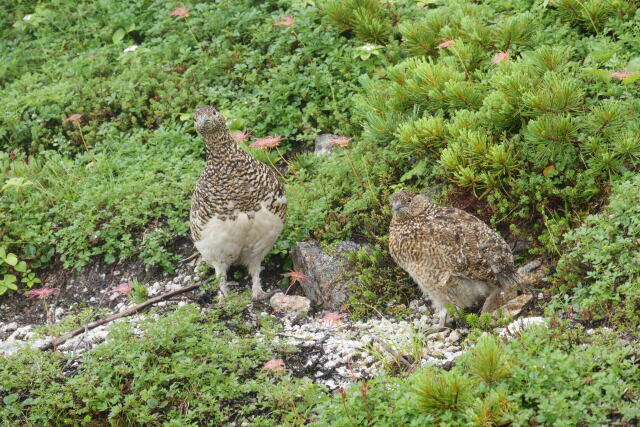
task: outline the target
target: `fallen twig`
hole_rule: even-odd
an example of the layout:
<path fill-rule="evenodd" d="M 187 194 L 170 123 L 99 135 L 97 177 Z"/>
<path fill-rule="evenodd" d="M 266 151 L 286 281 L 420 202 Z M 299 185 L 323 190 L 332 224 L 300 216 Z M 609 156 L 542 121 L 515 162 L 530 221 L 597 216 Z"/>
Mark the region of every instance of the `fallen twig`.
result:
<path fill-rule="evenodd" d="M 64 334 L 61 336 L 52 340 L 48 343 L 40 347 L 39 350 L 45 351 L 55 348 L 70 339 L 84 332 L 118 319 L 132 315 L 145 308 L 156 303 L 176 295 L 190 291 L 201 286 L 205 282 L 201 282 L 196 284 L 175 290 L 166 293 L 149 299 L 142 303 L 136 305 L 122 312 L 114 314 L 82 326 Z"/>
<path fill-rule="evenodd" d="M 397 353 L 394 349 L 389 346 L 383 341 L 377 337 L 373 337 L 373 340 L 385 350 L 392 356 L 393 356 L 396 361 L 401 362 L 411 373 L 415 367 L 414 364 L 410 363 L 404 356 Z"/>

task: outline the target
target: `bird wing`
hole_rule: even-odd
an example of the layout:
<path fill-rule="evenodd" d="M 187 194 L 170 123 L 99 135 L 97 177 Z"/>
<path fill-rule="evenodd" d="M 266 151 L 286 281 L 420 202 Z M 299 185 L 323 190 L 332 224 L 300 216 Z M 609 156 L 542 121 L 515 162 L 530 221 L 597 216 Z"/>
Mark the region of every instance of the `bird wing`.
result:
<path fill-rule="evenodd" d="M 453 208 L 444 208 L 421 221 L 425 226 L 424 237 L 433 241 L 435 249 L 442 263 L 455 275 L 472 279 L 502 282 L 501 276 L 506 275 L 513 269 L 513 257 L 507 244 L 496 232 L 478 218 L 463 211 Z"/>

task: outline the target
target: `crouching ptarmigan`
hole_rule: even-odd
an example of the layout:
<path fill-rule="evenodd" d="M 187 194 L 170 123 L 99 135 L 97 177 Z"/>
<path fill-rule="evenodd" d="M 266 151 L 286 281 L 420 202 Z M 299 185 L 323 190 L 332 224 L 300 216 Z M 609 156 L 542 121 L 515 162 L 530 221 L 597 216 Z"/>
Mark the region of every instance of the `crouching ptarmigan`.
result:
<path fill-rule="evenodd" d="M 501 290 L 516 284 L 520 280 L 515 268 L 510 248 L 498 234 L 478 218 L 459 209 L 434 205 L 427 196 L 417 195 L 409 191 L 401 191 L 392 197 L 393 216 L 390 227 L 389 249 L 394 260 L 407 271 L 423 292 L 432 302 L 439 315 L 440 327 L 447 323 L 447 303 L 462 308 L 474 307 L 484 302 L 481 312 L 492 312 L 496 307 Z"/>
<path fill-rule="evenodd" d="M 252 300 L 265 299 L 269 294 L 263 291 L 260 280 L 261 262 L 272 247 L 281 232 L 286 214 L 286 199 L 283 188 L 274 171 L 242 150 L 230 136 L 224 117 L 211 106 L 202 106 L 195 112 L 195 128 L 204 140 L 206 148 L 206 166 L 198 181 L 193 195 L 190 215 L 191 235 L 196 247 L 206 262 L 214 268 L 219 279 L 221 294 L 227 295 L 226 273 L 231 264 L 241 264 L 246 266 L 252 278 Z"/>

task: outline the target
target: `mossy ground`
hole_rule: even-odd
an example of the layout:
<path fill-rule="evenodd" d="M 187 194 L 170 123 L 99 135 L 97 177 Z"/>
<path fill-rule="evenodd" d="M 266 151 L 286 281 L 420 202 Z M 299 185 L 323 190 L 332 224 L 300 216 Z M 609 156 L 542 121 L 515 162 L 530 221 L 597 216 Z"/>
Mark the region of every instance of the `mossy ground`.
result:
<path fill-rule="evenodd" d="M 640 5 L 637 0 L 485 1 L 271 0 L 181 4 L 154 0 L 22 1 L 13 3 L 0 13 L 0 105 L 0 295 L 26 291 L 52 268 L 82 268 L 97 261 L 109 263 L 135 258 L 171 272 L 179 258 L 173 244 L 186 233 L 190 191 L 203 164 L 203 148 L 190 122 L 196 105 L 214 103 L 228 117 L 230 130 L 285 137 L 278 151 L 247 150 L 280 170 L 287 187 L 289 214 L 286 228 L 271 254 L 286 271 L 289 251 L 296 242 L 314 237 L 327 245 L 345 238 L 370 243 L 375 252 L 352 260 L 360 284 L 346 309 L 354 316 L 364 316 L 414 298 L 407 276 L 391 262 L 386 250 L 390 195 L 400 187 L 428 190 L 442 203 L 454 204 L 482 217 L 506 234 L 529 242 L 529 249 L 519 254 L 519 262 L 540 254 L 560 260 L 551 303 L 541 307 L 558 327 L 525 333 L 502 350 L 520 362 L 500 382 L 467 397 L 467 404 L 434 415 L 427 406 L 417 404 L 411 380 L 386 377 L 375 381 L 369 395 L 362 383 L 347 391 L 346 401 L 326 393 L 302 378 L 258 376 L 254 370 L 278 351 L 256 343 L 250 331 L 232 326 L 242 309 L 232 301 L 204 317 L 189 308 L 146 323 L 143 339 L 120 327 L 109 344 L 96 348 L 76 373 L 62 377 L 67 362 L 61 354 L 26 352 L 1 362 L 1 418 L 8 424 L 224 423 L 248 420 L 256 424 L 317 422 L 330 425 L 455 423 L 575 425 L 636 422 L 640 381 L 637 344 L 619 342 L 620 337 L 638 335 L 638 169 L 640 160 Z M 354 138 L 347 148 L 337 148 L 332 156 L 318 157 L 309 152 L 314 136 L 326 131 Z M 441 383 L 471 384 L 463 363 Z M 585 329 L 605 324 L 614 334 L 586 334 Z M 152 365 L 144 364 L 158 351 L 164 356 Z M 279 25 L 287 15 L 293 18 L 292 26 Z M 214 361 L 208 355 L 214 348 L 221 356 Z M 171 15 L 181 5 L 188 10 Z"/>

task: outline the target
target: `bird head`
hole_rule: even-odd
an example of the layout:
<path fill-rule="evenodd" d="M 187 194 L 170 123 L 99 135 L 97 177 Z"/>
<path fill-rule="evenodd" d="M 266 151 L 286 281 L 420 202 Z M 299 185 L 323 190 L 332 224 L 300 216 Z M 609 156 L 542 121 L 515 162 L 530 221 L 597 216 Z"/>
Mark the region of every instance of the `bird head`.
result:
<path fill-rule="evenodd" d="M 203 137 L 217 135 L 227 130 L 226 122 L 224 116 L 215 109 L 214 107 L 206 105 L 198 108 L 195 113 L 194 119 L 196 131 Z"/>
<path fill-rule="evenodd" d="M 394 215 L 399 214 L 406 214 L 410 212 L 410 206 L 413 200 L 416 195 L 414 192 L 407 190 L 403 190 L 394 194 L 391 199 L 391 203 L 392 211 Z"/>

